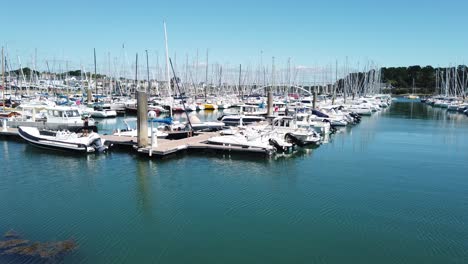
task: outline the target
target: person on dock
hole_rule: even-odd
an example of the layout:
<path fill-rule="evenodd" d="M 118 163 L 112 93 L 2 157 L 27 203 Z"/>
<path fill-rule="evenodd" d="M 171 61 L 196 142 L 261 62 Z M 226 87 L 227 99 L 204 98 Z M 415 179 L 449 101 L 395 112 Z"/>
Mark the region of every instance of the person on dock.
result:
<path fill-rule="evenodd" d="M 83 136 L 88 136 L 89 123 L 89 119 L 87 116 L 84 118 L 83 129 Z"/>

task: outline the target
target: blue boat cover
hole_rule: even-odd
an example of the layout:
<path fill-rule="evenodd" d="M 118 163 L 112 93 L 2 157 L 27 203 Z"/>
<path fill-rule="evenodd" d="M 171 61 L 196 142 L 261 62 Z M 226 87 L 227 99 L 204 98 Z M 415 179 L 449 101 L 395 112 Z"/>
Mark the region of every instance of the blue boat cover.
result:
<path fill-rule="evenodd" d="M 148 120 L 148 122 L 150 122 L 163 123 L 168 125 L 172 124 L 172 120 L 173 122 L 172 118 L 168 117 L 164 118 L 163 118 Z"/>
<path fill-rule="evenodd" d="M 319 117 L 325 118 L 329 118 L 329 117 L 328 115 L 321 112 L 317 110 L 313 109 L 312 112 L 313 115 L 315 115 Z"/>

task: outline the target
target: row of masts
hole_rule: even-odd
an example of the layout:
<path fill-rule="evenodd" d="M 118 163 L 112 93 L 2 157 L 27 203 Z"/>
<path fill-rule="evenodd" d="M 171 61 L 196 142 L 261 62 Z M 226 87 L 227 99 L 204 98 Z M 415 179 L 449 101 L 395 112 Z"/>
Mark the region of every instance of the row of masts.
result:
<path fill-rule="evenodd" d="M 187 95 L 231 94 L 246 95 L 256 92 L 262 92 L 261 87 L 272 87 L 274 93 L 300 92 L 296 87 L 317 87 L 321 92 L 330 94 L 334 92 L 352 96 L 379 92 L 379 87 L 381 80 L 380 69 L 371 63 L 360 69 L 352 69 L 346 65 L 340 68 L 337 63 L 335 68 L 330 67 L 293 68 L 289 58 L 286 68 L 277 70 L 273 56 L 271 67 L 263 65 L 261 70 L 252 70 L 251 66 L 244 67 L 240 63 L 236 68 L 226 64 L 222 65 L 218 63 L 208 64 L 208 51 L 207 55 L 207 62 L 203 66 L 205 70 L 205 80 L 200 82 L 196 78 L 196 72 L 201 70 L 188 61 L 188 55 L 182 70 L 178 70 L 176 62 L 174 66 L 178 79 L 172 79 L 166 69 L 164 77 L 158 76 L 157 72 L 161 72 L 159 68 L 151 68 L 149 60 L 149 52 L 145 50 L 146 64 L 142 67 L 138 61 L 138 55 L 135 56 L 134 70 L 134 78 L 127 76 L 118 76 L 109 63 L 107 75 L 98 76 L 97 62 L 94 66 L 94 75 L 90 74 L 85 68 L 81 67 L 79 77 L 70 76 L 68 71 L 59 75 L 48 70 L 41 73 L 32 69 L 29 74 L 24 73 L 21 66 L 18 76 L 6 76 L 7 80 L 13 81 L 17 87 L 28 86 L 39 86 L 40 82 L 51 85 L 63 85 L 74 91 L 75 78 L 79 80 L 79 88 L 86 88 L 90 85 L 94 93 L 107 94 L 115 93 L 120 94 L 134 93 L 137 89 L 144 89 L 153 94 L 168 96 L 174 95 L 172 91 L 175 80 L 179 83 L 183 92 Z M 141 74 L 141 70 L 145 68 L 146 74 Z M 11 71 L 12 67 L 6 67 Z"/>
<path fill-rule="evenodd" d="M 462 65 L 457 67 L 439 68 L 436 69 L 436 93 L 443 96 L 448 97 L 459 97 L 466 98 L 468 90 L 468 72 L 465 65 Z"/>
<path fill-rule="evenodd" d="M 339 69 L 337 61 L 334 69 L 330 67 L 312 67 L 292 66 L 291 58 L 287 58 L 287 67 L 277 70 L 275 56 L 271 59 L 271 67 L 263 63 L 263 51 L 261 51 L 260 62 L 255 70 L 250 64 L 246 67 L 215 63 L 210 65 L 209 50 L 206 51 L 206 60 L 204 64 L 200 63 L 198 50 L 192 63 L 189 63 L 189 56 L 186 55 L 185 65 L 179 69 L 177 65 L 176 53 L 172 59 L 174 71 L 171 78 L 169 63 L 169 52 L 166 25 L 164 21 L 165 53 L 165 70 L 163 76 L 159 61 L 159 55 L 156 59 L 156 69 L 150 70 L 149 55 L 146 49 L 146 78 L 139 78 L 141 69 L 137 52 L 134 66 L 135 72 L 134 77 L 130 76 L 127 62 L 128 58 L 123 44 L 123 63 L 116 63 L 116 59 L 112 68 L 109 51 L 107 55 L 107 74 L 98 75 L 96 49 L 94 49 L 94 76 L 80 64 L 80 78 L 69 76 L 69 64 L 66 60 L 66 72 L 60 75 L 52 72 L 46 59 L 47 71 L 40 73 L 37 69 L 37 48 L 35 52 L 32 70 L 29 71 L 29 82 L 23 70 L 20 57 L 17 58 L 20 71 L 15 80 L 11 75 L 12 64 L 10 60 L 5 60 L 7 56 L 2 55 L 2 68 L 9 64 L 9 76 L 3 75 L 3 79 L 8 78 L 11 90 L 14 85 L 23 93 L 25 87 L 28 94 L 30 88 L 43 88 L 69 92 L 74 92 L 78 89 L 88 94 L 88 101 L 92 100 L 91 93 L 107 95 L 114 94 L 126 95 L 134 94 L 138 91 L 145 91 L 150 94 L 169 97 L 186 95 L 191 96 L 202 96 L 206 98 L 210 95 L 220 96 L 237 94 L 241 97 L 251 94 L 265 94 L 267 90 L 278 94 L 301 93 L 305 92 L 311 95 L 312 91 L 329 94 L 333 94 L 334 99 L 338 93 L 342 94 L 346 102 L 347 94 L 351 97 L 360 96 L 372 93 L 381 92 L 381 79 L 380 70 L 374 63 L 368 63 L 362 68 L 350 67 L 347 58 L 345 64 Z M 201 66 L 205 68 L 205 80 L 199 80 Z M 179 89 L 175 90 L 176 85 Z"/>

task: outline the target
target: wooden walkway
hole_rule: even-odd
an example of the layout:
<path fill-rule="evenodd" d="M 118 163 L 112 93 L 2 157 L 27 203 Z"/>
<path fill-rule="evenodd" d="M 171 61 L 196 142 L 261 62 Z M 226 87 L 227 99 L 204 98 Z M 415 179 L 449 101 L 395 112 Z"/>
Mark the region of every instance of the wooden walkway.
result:
<path fill-rule="evenodd" d="M 2 127 L 0 127 L 0 136 L 6 136 L 11 137 L 11 136 L 20 138 L 18 131 L 18 129 L 16 128 L 7 128 L 6 132 Z"/>
<path fill-rule="evenodd" d="M 177 140 L 173 140 L 157 139 L 158 143 L 156 147 L 151 148 L 151 146 L 144 148 L 138 148 L 138 152 L 142 153 L 146 153 L 151 156 L 154 155 L 162 156 L 178 152 L 179 151 L 187 149 L 191 146 L 196 144 L 200 144 L 202 142 L 206 142 L 209 138 L 220 135 L 218 132 L 205 132 L 195 136 Z"/>
<path fill-rule="evenodd" d="M 106 140 L 107 144 L 111 144 L 119 146 L 136 146 L 137 144 L 137 137 L 120 136 L 110 135 L 101 135 L 101 138 Z"/>

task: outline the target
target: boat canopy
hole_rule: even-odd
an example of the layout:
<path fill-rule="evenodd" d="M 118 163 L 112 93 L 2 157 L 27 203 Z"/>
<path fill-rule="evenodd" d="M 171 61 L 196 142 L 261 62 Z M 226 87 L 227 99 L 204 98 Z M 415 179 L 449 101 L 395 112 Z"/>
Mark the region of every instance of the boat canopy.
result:
<path fill-rule="evenodd" d="M 321 112 L 317 110 L 313 109 L 312 112 L 313 115 L 315 115 L 319 117 L 325 118 L 329 118 L 329 117 L 328 115 Z"/>
<path fill-rule="evenodd" d="M 169 117 L 165 117 L 167 118 L 163 118 L 148 120 L 150 122 L 162 123 L 164 124 L 171 125 L 173 123 L 173 119 Z"/>

